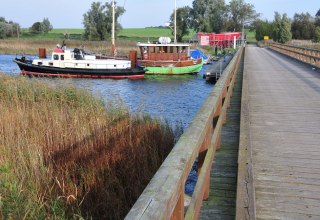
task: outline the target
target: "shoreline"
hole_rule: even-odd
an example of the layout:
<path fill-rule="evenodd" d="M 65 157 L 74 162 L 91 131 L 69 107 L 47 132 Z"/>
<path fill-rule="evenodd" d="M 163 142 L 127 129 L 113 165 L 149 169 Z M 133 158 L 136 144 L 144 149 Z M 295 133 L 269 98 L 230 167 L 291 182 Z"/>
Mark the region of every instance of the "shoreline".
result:
<path fill-rule="evenodd" d="M 0 41 L 0 54 L 5 54 L 12 55 L 21 54 L 38 55 L 39 48 L 46 48 L 47 54 L 51 54 L 56 45 L 59 44 L 61 45 L 62 41 L 61 39 L 4 39 Z M 111 41 L 93 41 L 71 40 L 66 40 L 67 47 L 72 48 L 80 48 L 100 54 L 111 54 Z M 119 55 L 129 55 L 129 50 L 138 50 L 137 45 L 136 47 L 136 42 L 128 40 L 119 40 L 117 43 L 117 50 Z"/>

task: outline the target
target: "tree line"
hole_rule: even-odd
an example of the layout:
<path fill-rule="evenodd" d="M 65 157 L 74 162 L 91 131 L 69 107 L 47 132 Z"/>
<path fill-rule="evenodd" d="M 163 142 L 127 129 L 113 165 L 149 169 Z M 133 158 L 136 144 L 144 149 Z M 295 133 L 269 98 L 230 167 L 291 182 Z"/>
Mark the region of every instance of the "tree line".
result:
<path fill-rule="evenodd" d="M 232 31 L 241 32 L 245 26 L 250 27 L 256 31 L 256 39 L 259 41 L 268 36 L 277 42 L 284 43 L 292 39 L 314 40 L 316 42 L 320 42 L 320 8 L 314 17 L 308 13 L 295 14 L 293 19 L 288 18 L 287 14 L 282 15 L 275 11 L 274 21 L 260 20 L 260 14 L 255 11 L 254 5 L 245 2 L 245 0 L 231 0 L 228 5 L 222 0 L 193 0 L 192 7 L 186 6 L 177 9 L 177 40 L 181 42 L 183 37 L 189 34 L 189 30 L 193 29 L 197 32 L 216 33 Z M 86 40 L 105 40 L 110 38 L 112 26 L 112 3 L 93 2 L 90 9 L 83 16 L 84 33 L 82 37 Z M 4 17 L 0 17 L 0 38 L 13 37 L 20 37 L 21 29 L 19 24 L 11 21 L 6 21 Z M 48 18 L 44 18 L 42 22 L 36 22 L 29 28 L 29 32 L 34 34 L 47 33 L 53 28 Z M 123 28 L 121 26 L 117 19 L 125 13 L 124 7 L 118 6 L 115 1 L 115 22 L 116 32 Z M 171 27 L 173 27 L 174 19 L 173 12 L 169 17 Z"/>
<path fill-rule="evenodd" d="M 292 39 L 305 40 L 312 40 L 315 42 L 320 42 L 320 8 L 314 17 L 308 13 L 300 13 L 302 14 L 295 13 L 293 19 L 288 18 L 287 14 L 280 15 L 278 12 L 275 12 L 275 16 L 273 21 L 264 20 L 258 19 L 255 21 L 253 26 L 256 32 L 256 40 L 260 41 L 264 39 L 264 36 L 269 36 L 275 41 L 282 43 L 286 43 Z"/>
<path fill-rule="evenodd" d="M 187 6 L 177 9 L 177 40 L 181 41 L 183 36 L 188 35 L 190 29 L 200 32 L 214 32 L 218 33 L 228 31 L 241 31 L 244 23 L 249 20 L 255 20 L 259 15 L 254 9 L 254 5 L 246 3 L 244 0 L 231 0 L 229 4 L 227 5 L 224 0 L 194 0 L 191 7 Z M 109 38 L 111 31 L 112 8 L 110 3 L 101 4 L 100 2 L 93 2 L 89 11 L 84 16 L 83 22 L 85 30 L 84 38 L 90 40 L 104 40 Z M 115 9 L 116 25 L 116 30 L 120 30 L 121 26 L 117 21 L 120 16 L 125 12 L 125 9 L 116 5 Z M 170 26 L 173 27 L 174 17 L 173 12 L 170 17 Z"/>
<path fill-rule="evenodd" d="M 0 39 L 2 39 L 10 37 L 17 37 L 20 35 L 21 29 L 20 31 L 20 26 L 19 24 L 12 21 L 5 21 L 7 20 L 3 17 L 0 17 Z"/>
<path fill-rule="evenodd" d="M 0 39 L 8 38 L 13 37 L 19 37 L 21 34 L 21 28 L 19 24 L 15 22 L 11 21 L 7 21 L 4 17 L 0 17 Z M 29 28 L 29 32 L 33 34 L 40 34 L 47 33 L 53 29 L 53 27 L 48 18 L 44 18 L 42 22 L 36 22 Z"/>
<path fill-rule="evenodd" d="M 187 6 L 182 8 L 177 8 L 177 37 L 178 41 L 181 41 L 183 36 L 187 35 L 190 28 L 198 32 L 214 33 L 241 31 L 243 27 L 246 23 L 251 22 L 258 18 L 260 14 L 256 12 L 253 5 L 245 2 L 244 0 L 231 0 L 227 5 L 224 0 L 194 0 L 191 7 Z M 173 13 L 170 18 L 171 26 L 173 23 Z"/>

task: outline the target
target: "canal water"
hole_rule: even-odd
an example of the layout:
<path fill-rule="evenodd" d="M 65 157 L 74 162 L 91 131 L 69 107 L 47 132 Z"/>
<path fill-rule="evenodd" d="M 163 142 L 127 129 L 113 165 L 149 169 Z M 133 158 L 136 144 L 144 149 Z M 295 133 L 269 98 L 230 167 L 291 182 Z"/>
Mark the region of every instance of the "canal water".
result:
<path fill-rule="evenodd" d="M 146 76 L 146 79 L 138 80 L 132 80 L 126 79 L 122 80 L 102 79 L 70 79 L 48 78 L 40 78 L 49 83 L 65 83 L 69 85 L 86 89 L 95 95 L 100 96 L 106 101 L 121 100 L 133 112 L 137 112 L 142 111 L 148 113 L 152 116 L 161 118 L 166 120 L 173 126 L 182 125 L 184 129 L 189 125 L 209 93 L 212 89 L 213 85 L 208 83 L 203 79 L 203 75 L 209 66 L 205 65 L 199 74 L 195 75 L 171 76 Z M 8 55 L 0 54 L 0 71 L 8 75 L 18 76 L 20 71 L 17 65 L 12 61 L 16 55 Z"/>
<path fill-rule="evenodd" d="M 132 80 L 126 79 L 122 80 L 102 79 L 81 79 L 41 78 L 36 78 L 50 84 L 65 84 L 86 89 L 94 95 L 102 97 L 106 102 L 119 100 L 127 106 L 131 112 L 145 112 L 150 114 L 151 116 L 160 118 L 169 122 L 172 127 L 181 126 L 186 129 L 202 105 L 208 94 L 212 90 L 213 84 L 207 83 L 203 76 L 210 65 L 205 65 L 199 74 L 195 75 L 171 76 L 146 76 L 146 78 L 141 80 Z M 21 73 L 18 67 L 12 60 L 17 56 L 0 54 L 0 72 L 13 76 L 17 76 Z M 197 180 L 196 169 L 196 162 L 186 182 L 186 193 L 191 195 Z"/>

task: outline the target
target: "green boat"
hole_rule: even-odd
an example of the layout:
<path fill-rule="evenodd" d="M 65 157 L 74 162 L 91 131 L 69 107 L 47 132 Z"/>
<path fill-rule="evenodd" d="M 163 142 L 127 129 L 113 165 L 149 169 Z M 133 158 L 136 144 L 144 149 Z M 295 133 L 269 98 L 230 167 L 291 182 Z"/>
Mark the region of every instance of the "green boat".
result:
<path fill-rule="evenodd" d="M 170 43 L 170 38 L 160 37 L 159 41 L 151 43 L 138 43 L 137 46 L 139 47 L 141 58 L 138 62 L 138 66 L 139 65 L 146 68 L 146 74 L 176 75 L 187 74 L 194 74 L 198 73 L 201 69 L 203 65 L 203 58 L 195 59 L 190 58 L 190 44 Z"/>

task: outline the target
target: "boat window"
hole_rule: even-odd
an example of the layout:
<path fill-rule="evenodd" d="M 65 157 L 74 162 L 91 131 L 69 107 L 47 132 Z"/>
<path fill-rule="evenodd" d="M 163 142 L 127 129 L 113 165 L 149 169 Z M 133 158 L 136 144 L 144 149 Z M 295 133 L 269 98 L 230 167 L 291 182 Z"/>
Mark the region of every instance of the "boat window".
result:
<path fill-rule="evenodd" d="M 62 60 L 64 60 L 64 55 L 61 55 L 60 58 Z"/>
<path fill-rule="evenodd" d="M 147 53 L 148 51 L 147 52 L 147 47 L 144 47 L 143 49 L 143 53 Z"/>
<path fill-rule="evenodd" d="M 55 59 L 53 60 L 59 60 L 59 55 L 55 54 L 54 54 L 53 58 Z"/>
<path fill-rule="evenodd" d="M 170 53 L 174 53 L 174 47 L 169 47 L 170 51 Z"/>
<path fill-rule="evenodd" d="M 168 47 L 163 47 L 163 52 L 166 53 L 168 52 Z"/>

